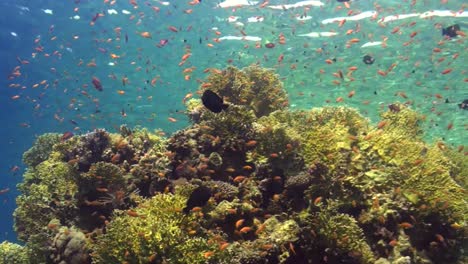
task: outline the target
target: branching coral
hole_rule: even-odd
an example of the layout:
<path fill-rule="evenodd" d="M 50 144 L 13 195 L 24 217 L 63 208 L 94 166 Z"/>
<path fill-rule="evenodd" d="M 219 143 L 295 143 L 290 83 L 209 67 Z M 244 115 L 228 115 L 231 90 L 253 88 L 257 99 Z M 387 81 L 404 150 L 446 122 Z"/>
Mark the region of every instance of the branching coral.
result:
<path fill-rule="evenodd" d="M 288 104 L 286 93 L 278 76 L 272 70 L 264 69 L 254 65 L 240 70 L 233 67 L 229 67 L 220 72 L 213 72 L 208 78 L 209 88 L 220 95 L 226 98 L 228 102 L 237 105 L 244 105 L 255 112 L 256 117 L 260 117 L 266 115 L 276 110 L 285 108 Z"/>
<path fill-rule="evenodd" d="M 222 254 L 217 243 L 209 242 L 209 235 L 203 231 L 197 223 L 195 215 L 184 216 L 181 211 L 184 206 L 186 200 L 183 196 L 160 194 L 141 204 L 136 208 L 125 211 L 120 211 L 108 227 L 106 234 L 99 236 L 96 242 L 93 257 L 94 263 L 162 263 L 166 262 L 173 263 L 205 263 L 209 258 L 212 262 Z M 213 254 L 206 253 L 213 252 Z"/>
<path fill-rule="evenodd" d="M 34 168 L 28 169 L 24 176 L 24 182 L 17 186 L 23 194 L 17 197 L 17 203 L 18 206 L 14 213 L 15 221 L 15 228 L 21 240 L 26 241 L 30 240 L 32 236 L 41 237 L 47 240 L 47 225 L 50 220 L 54 218 L 60 219 L 61 223 L 68 223 L 73 221 L 73 218 L 76 214 L 76 206 L 71 202 L 78 188 L 74 181 L 74 177 L 78 174 L 69 164 L 52 159 L 42 162 Z"/>
<path fill-rule="evenodd" d="M 27 165 L 31 167 L 35 167 L 42 162 L 48 159 L 53 147 L 56 143 L 60 142 L 61 136 L 55 133 L 47 133 L 39 136 L 36 140 L 33 146 L 27 151 L 23 155 L 23 162 Z"/>
<path fill-rule="evenodd" d="M 357 221 L 349 215 L 343 214 L 331 214 L 325 210 L 318 214 L 319 221 L 318 234 L 323 240 L 329 248 L 339 254 L 347 255 L 355 259 L 359 260 L 359 263 L 374 263 L 375 259 L 369 245 L 364 238 L 364 232 L 358 225 Z"/>
<path fill-rule="evenodd" d="M 23 246 L 5 241 L 1 243 L 0 244 L 0 263 L 11 264 L 30 264 L 28 248 Z"/>

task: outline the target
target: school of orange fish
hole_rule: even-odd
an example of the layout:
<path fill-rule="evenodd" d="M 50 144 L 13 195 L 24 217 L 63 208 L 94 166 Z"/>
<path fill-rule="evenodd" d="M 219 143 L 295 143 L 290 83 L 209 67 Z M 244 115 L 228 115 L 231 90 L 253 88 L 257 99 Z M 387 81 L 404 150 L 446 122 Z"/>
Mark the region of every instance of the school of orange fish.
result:
<path fill-rule="evenodd" d="M 361 1 L 339 2 L 333 0 L 292 2 L 263 0 L 257 3 L 238 0 L 219 2 L 194 0 L 176 1 L 107 0 L 86 3 L 76 0 L 71 10 L 42 10 L 46 15 L 70 17 L 70 22 L 59 24 L 44 19 L 47 29 L 35 38 L 30 54 L 16 54 L 18 63 L 8 75 L 9 88 L 16 92 L 10 97 L 21 110 L 32 106 L 31 120 L 18 120 L 18 125 L 25 128 L 33 128 L 47 124 L 59 131 L 85 132 L 96 127 L 116 128 L 123 123 L 164 129 L 169 132 L 182 128 L 186 118 L 183 114 L 184 104 L 193 97 L 197 97 L 197 90 L 211 86 L 204 79 L 207 73 L 219 71 L 229 65 L 240 67 L 256 64 L 276 70 L 282 78 L 289 93 L 292 109 L 331 104 L 345 104 L 361 109 L 364 114 L 374 117 L 391 102 L 400 101 L 426 114 L 429 128 L 439 131 L 434 134 L 456 144 L 462 144 L 468 126 L 456 104 L 468 97 L 466 69 L 465 65 L 467 49 L 466 44 L 466 2 L 441 0 L 434 3 L 441 11 L 425 8 L 425 2 L 420 0 L 403 1 L 399 3 L 376 1 L 367 5 Z M 462 24 L 454 39 L 441 34 L 441 29 L 456 23 Z M 371 65 L 363 64 L 362 56 L 371 54 L 377 60 Z M 10 190 L 2 189 L 0 195 Z"/>

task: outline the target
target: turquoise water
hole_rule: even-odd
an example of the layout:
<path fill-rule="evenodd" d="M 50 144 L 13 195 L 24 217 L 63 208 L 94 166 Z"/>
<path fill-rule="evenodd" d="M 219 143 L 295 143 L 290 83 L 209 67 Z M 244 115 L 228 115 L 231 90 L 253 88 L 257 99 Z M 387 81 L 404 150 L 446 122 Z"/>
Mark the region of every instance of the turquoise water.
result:
<path fill-rule="evenodd" d="M 185 96 L 190 93 L 197 97 L 196 91 L 207 76 L 204 70 L 208 68 L 222 69 L 230 65 L 241 67 L 255 64 L 274 69 L 280 76 L 288 93 L 291 109 L 305 109 L 327 105 L 348 105 L 356 108 L 375 122 L 388 104 L 398 101 L 405 102 L 426 116 L 426 137 L 430 140 L 441 138 L 454 146 L 467 145 L 467 111 L 459 108 L 458 104 L 468 97 L 466 59 L 467 53 L 466 36 L 449 39 L 442 37 L 441 29 L 457 23 L 465 33 L 468 22 L 465 12 L 455 16 L 431 16 L 425 19 L 419 16 L 382 23 L 381 18 L 399 14 L 421 13 L 432 10 L 450 10 L 456 12 L 465 8 L 463 1 L 358 1 L 351 1 L 349 9 L 335 1 L 324 1 L 324 6 L 274 10 L 267 6 L 294 3 L 290 1 L 271 1 L 263 9 L 259 4 L 250 6 L 222 8 L 217 7 L 218 1 L 203 1 L 192 6 L 186 1 L 138 1 L 133 5 L 125 1 L 50 1 L 2 1 L 2 71 L 6 77 L 16 70 L 22 75 L 12 78 L 4 78 L 2 82 L 2 159 L 0 189 L 11 189 L 0 196 L 5 215 L 2 219 L 0 239 L 15 240 L 12 224 L 11 214 L 14 208 L 15 186 L 20 180 L 24 166 L 21 162 L 21 155 L 30 146 L 36 136 L 46 132 L 64 133 L 69 130 L 78 135 L 99 127 L 114 131 L 123 123 L 131 127 L 138 125 L 171 133 L 186 126 L 189 122 L 183 113 Z M 352 9 L 352 15 L 368 11 L 377 11 L 375 16 L 360 20 L 322 24 L 323 19 L 347 16 Z M 261 41 L 235 40 L 216 40 L 225 36 L 244 37 L 245 35 L 259 37 Z M 312 32 L 334 32 L 335 36 L 314 38 L 299 36 Z M 91 83 L 94 76 L 102 82 L 103 90 L 98 92 Z M 366 65 L 361 60 L 368 53 L 376 59 L 373 65 Z M 361 48 L 366 42 L 383 41 L 380 45 Z M 227 21 L 230 16 L 237 16 L 242 25 Z M 249 17 L 264 18 L 261 22 L 248 22 Z M 182 57 L 189 52 L 190 56 L 181 66 Z M 301 16 L 311 16 L 310 20 L 298 21 Z M 274 48 L 264 47 L 269 42 L 276 44 Z M 161 40 L 167 40 L 167 44 L 158 48 Z M 358 67 L 349 76 L 349 67 Z M 451 73 L 441 74 L 445 69 L 452 69 Z M 333 76 L 340 71 L 344 78 Z M 280 43 L 280 36 L 285 36 L 284 44 Z M 114 10 L 119 14 L 110 14 L 108 10 Z M 383 77 L 378 70 L 387 73 Z M 94 16 L 97 20 L 91 25 Z"/>

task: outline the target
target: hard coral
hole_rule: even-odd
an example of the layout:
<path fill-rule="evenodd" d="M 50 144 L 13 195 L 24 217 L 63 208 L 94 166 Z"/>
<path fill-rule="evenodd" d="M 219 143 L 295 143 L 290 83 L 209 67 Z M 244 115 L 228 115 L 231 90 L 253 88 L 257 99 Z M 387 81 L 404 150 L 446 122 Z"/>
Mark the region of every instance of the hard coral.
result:
<path fill-rule="evenodd" d="M 50 258 L 52 263 L 67 264 L 82 264 L 91 263 L 91 260 L 89 256 L 88 242 L 84 234 L 80 231 L 73 228 L 63 227 L 65 228 L 61 228 L 55 236 L 50 247 Z"/>
<path fill-rule="evenodd" d="M 104 130 L 96 130 L 81 136 L 72 138 L 66 141 L 55 146 L 56 150 L 60 152 L 64 157 L 64 161 L 77 165 L 78 170 L 81 172 L 87 172 L 93 163 L 104 160 L 102 156 L 104 151 L 108 146 L 110 141 L 109 134 Z"/>
<path fill-rule="evenodd" d="M 209 88 L 231 103 L 237 105 L 244 105 L 255 112 L 255 116 L 259 117 L 267 115 L 275 110 L 284 109 L 288 104 L 286 93 L 278 76 L 271 70 L 265 69 L 254 65 L 240 70 L 234 67 L 229 67 L 220 72 L 215 71 L 209 76 L 207 81 L 210 85 Z"/>
<path fill-rule="evenodd" d="M 325 210 L 318 214 L 319 221 L 319 226 L 317 230 L 318 235 L 321 240 L 331 251 L 329 254 L 335 254 L 349 257 L 358 263 L 374 263 L 375 259 L 369 245 L 365 239 L 363 230 L 359 226 L 356 220 L 350 216 L 345 214 L 339 214 L 333 213 L 331 214 Z"/>
<path fill-rule="evenodd" d="M 11 264 L 30 264 L 28 248 L 17 244 L 5 241 L 1 243 L 0 244 L 0 263 Z"/>
<path fill-rule="evenodd" d="M 54 133 L 47 133 L 42 135 L 38 136 L 32 147 L 23 154 L 23 162 L 27 165 L 31 167 L 35 167 L 42 162 L 48 159 L 53 147 L 56 143 L 60 142 L 61 135 Z"/>
<path fill-rule="evenodd" d="M 94 263 L 120 263 L 124 262 L 135 263 L 204 263 L 208 258 L 212 260 L 218 258 L 217 253 L 208 257 L 204 253 L 218 250 L 218 245 L 208 242 L 209 236 L 196 224 L 194 215 L 183 216 L 181 211 L 187 199 L 179 195 L 159 194 L 142 203 L 139 207 L 125 211 L 120 211 L 108 227 L 106 233 L 98 237 L 94 249 L 93 259 Z"/>
<path fill-rule="evenodd" d="M 18 187 L 22 194 L 18 196 L 17 201 L 18 206 L 14 213 L 15 221 L 15 228 L 21 240 L 28 241 L 31 236 L 38 236 L 46 238 L 47 230 L 44 230 L 50 220 L 54 218 L 58 218 L 64 223 L 72 221 L 77 212 L 73 200 L 74 196 L 78 188 L 73 178 L 78 174 L 69 164 L 55 160 L 48 160 L 41 163 L 34 168 L 29 168 L 24 175 L 24 182 L 19 184 Z"/>
<path fill-rule="evenodd" d="M 243 166 L 247 165 L 245 153 L 248 148 L 247 143 L 254 136 L 252 125 L 255 120 L 253 112 L 242 106 L 231 106 L 227 110 L 217 114 L 209 112 L 204 113 L 199 124 L 195 124 L 174 134 L 168 141 L 168 145 L 167 149 L 173 153 L 171 157 L 171 162 L 169 166 L 172 170 L 169 174 L 169 178 L 173 179 L 177 179 L 181 177 L 189 179 L 209 176 L 216 180 L 222 180 L 227 181 L 234 172 L 240 171 Z"/>

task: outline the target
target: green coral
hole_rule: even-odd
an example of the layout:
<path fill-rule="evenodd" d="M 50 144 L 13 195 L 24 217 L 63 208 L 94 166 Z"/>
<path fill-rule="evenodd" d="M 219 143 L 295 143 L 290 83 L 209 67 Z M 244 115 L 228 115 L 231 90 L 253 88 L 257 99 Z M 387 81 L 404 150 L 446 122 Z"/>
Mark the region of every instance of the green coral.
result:
<path fill-rule="evenodd" d="M 81 190 L 79 191 L 86 193 L 91 191 L 95 191 L 96 187 L 101 185 L 103 186 L 107 186 L 108 189 L 117 190 L 125 188 L 127 184 L 123 175 L 123 173 L 120 167 L 114 164 L 106 162 L 97 162 L 92 165 L 87 173 L 81 173 L 77 180 Z"/>
<path fill-rule="evenodd" d="M 275 217 L 271 217 L 264 222 L 265 227 L 264 231 L 259 234 L 259 238 L 264 239 L 272 243 L 278 244 L 280 245 L 285 244 L 290 242 L 294 242 L 298 240 L 298 235 L 300 231 L 300 227 L 295 221 L 291 219 L 283 221 L 280 221 L 278 217 L 274 216 Z"/>
<path fill-rule="evenodd" d="M 387 123 L 385 126 L 387 130 L 393 130 L 401 135 L 412 138 L 417 137 L 419 140 L 423 134 L 422 123 L 424 119 L 424 116 L 411 109 L 404 105 L 399 103 L 395 103 L 392 107 L 396 107 L 399 111 L 391 111 L 393 110 L 386 111 L 381 114 L 381 121 Z"/>
<path fill-rule="evenodd" d="M 57 160 L 50 159 L 41 163 L 34 168 L 29 168 L 24 175 L 24 181 L 18 185 L 18 189 L 23 193 L 16 198 L 17 207 L 14 212 L 15 224 L 15 229 L 18 234 L 19 239 L 26 242 L 28 246 L 39 259 L 44 255 L 44 249 L 42 245 L 48 241 L 50 235 L 50 231 L 47 227 L 50 220 L 57 218 L 63 223 L 67 223 L 73 220 L 73 216 L 77 214 L 77 209 L 72 200 L 78 189 L 74 181 L 77 172 L 68 164 Z"/>
<path fill-rule="evenodd" d="M 369 245 L 365 239 L 363 230 L 359 226 L 356 220 L 352 217 L 346 214 L 334 213 L 324 210 L 318 214 L 319 223 L 318 234 L 330 248 L 337 251 L 337 253 L 351 256 L 361 263 L 374 263 L 375 259 Z"/>
<path fill-rule="evenodd" d="M 24 241 L 28 240 L 30 236 L 39 236 L 45 227 L 51 219 L 56 218 L 67 221 L 68 214 L 73 214 L 75 207 L 69 202 L 74 196 L 78 189 L 74 181 L 77 174 L 75 170 L 68 164 L 60 161 L 52 160 L 48 160 L 43 162 L 34 168 L 30 168 L 25 172 L 23 183 L 18 184 L 18 189 L 23 193 L 17 197 L 17 208 L 14 213 L 15 221 L 15 227 L 20 239 Z M 55 208 L 51 208 L 52 203 Z"/>
<path fill-rule="evenodd" d="M 205 263 L 207 259 L 218 259 L 219 254 L 208 256 L 203 253 L 218 251 L 218 244 L 208 242 L 208 237 L 195 221 L 196 215 L 183 215 L 181 209 L 185 206 L 186 198 L 179 195 L 159 194 L 141 204 L 137 208 L 132 209 L 133 215 L 121 210 L 107 228 L 106 233 L 97 237 L 93 258 L 94 263 L 147 263 L 151 259 L 158 263 L 166 262 L 173 263 Z M 196 231 L 194 235 L 188 231 Z"/>
<path fill-rule="evenodd" d="M 352 149 L 356 137 L 366 131 L 369 122 L 355 110 L 350 108 L 338 107 L 327 107 L 320 109 L 312 109 L 305 117 L 302 124 L 298 128 L 299 133 L 303 136 L 300 152 L 304 157 L 306 164 L 310 165 L 319 162 L 325 165 L 336 175 L 345 174 L 348 167 L 348 161 L 353 154 Z"/>
<path fill-rule="evenodd" d="M 256 119 L 254 113 L 246 108 L 241 106 L 230 106 L 227 110 L 217 114 L 210 112 L 205 112 L 202 117 L 201 125 L 205 125 L 210 127 L 219 137 L 226 138 L 238 137 L 243 136 L 251 132 L 251 128 L 253 123 Z"/>
<path fill-rule="evenodd" d="M 444 149 L 444 155 L 451 161 L 453 165 L 451 168 L 451 175 L 453 175 L 453 179 L 461 186 L 466 189 L 468 186 L 468 177 L 465 177 L 465 175 L 468 175 L 468 153 L 466 151 L 464 146 L 459 146 L 458 149 L 452 148 L 448 148 Z"/>
<path fill-rule="evenodd" d="M 0 244 L 0 263 L 11 264 L 28 264 L 30 263 L 29 259 L 29 255 L 28 248 L 17 244 L 5 241 L 1 243 Z"/>
<path fill-rule="evenodd" d="M 56 143 L 60 142 L 61 135 L 56 133 L 47 133 L 42 135 L 38 136 L 32 147 L 23 154 L 23 162 L 27 165 L 31 167 L 35 167 L 42 162 L 48 159 L 50 154 L 52 151 L 53 147 Z"/>
<path fill-rule="evenodd" d="M 273 169 L 278 169 L 292 173 L 297 173 L 303 169 L 304 162 L 302 157 L 295 150 L 298 146 L 301 139 L 300 135 L 295 130 L 290 128 L 287 124 L 279 122 L 279 119 L 290 113 L 282 110 L 278 110 L 267 116 L 262 117 L 254 123 L 253 127 L 255 131 L 255 137 L 258 143 L 254 151 L 248 152 L 249 161 L 254 162 L 257 164 L 267 164 L 269 161 Z"/>
<path fill-rule="evenodd" d="M 221 72 L 213 72 L 208 78 L 207 83 L 212 84 L 209 88 L 221 96 L 226 98 L 228 102 L 237 105 L 244 105 L 255 112 L 256 117 L 261 117 L 279 109 L 283 109 L 288 105 L 287 96 L 278 75 L 271 70 L 262 68 L 254 65 L 240 70 L 234 67 L 229 67 Z"/>
<path fill-rule="evenodd" d="M 424 202 L 431 206 L 434 210 L 439 212 L 446 217 L 446 221 L 454 221 L 464 223 L 468 220 L 468 203 L 466 199 L 465 190 L 461 186 L 457 184 L 451 176 L 453 165 L 449 159 L 445 157 L 442 150 L 437 146 L 432 146 L 427 149 L 424 156 L 424 160 L 419 166 L 403 167 L 402 170 L 408 175 L 402 185 L 402 192 L 415 194 Z"/>
<path fill-rule="evenodd" d="M 444 214 L 447 221 L 467 222 L 468 210 L 467 202 L 463 195 L 465 191 L 453 178 L 459 178 L 464 166 L 462 162 L 458 162 L 458 166 L 453 163 L 446 154 L 447 148 L 442 142 L 438 142 L 431 146 L 421 140 L 422 136 L 419 128 L 420 116 L 413 111 L 401 106 L 401 110 L 397 113 L 390 111 L 382 114 L 384 125 L 379 129 L 373 130 L 369 133 L 369 137 L 359 142 L 362 155 L 368 164 L 373 162 L 380 167 L 377 173 L 384 176 L 377 179 L 374 172 L 373 183 L 379 180 L 388 188 L 395 188 L 399 186 L 407 199 L 416 205 L 426 204 L 433 207 L 434 211 Z M 443 209 L 435 204 L 446 204 Z M 365 173 L 369 175 L 369 171 Z"/>

